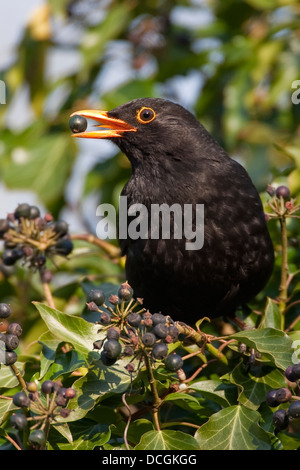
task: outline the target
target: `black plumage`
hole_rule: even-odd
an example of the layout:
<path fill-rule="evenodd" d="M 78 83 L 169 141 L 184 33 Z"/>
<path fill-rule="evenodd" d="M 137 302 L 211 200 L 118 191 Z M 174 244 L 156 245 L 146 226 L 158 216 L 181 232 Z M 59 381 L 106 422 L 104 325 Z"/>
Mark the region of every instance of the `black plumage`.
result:
<path fill-rule="evenodd" d="M 80 137 L 111 138 L 127 156 L 132 165 L 132 175 L 121 194 L 128 197 L 128 206 L 136 203 L 145 205 L 150 210 L 152 204 L 179 204 L 183 209 L 185 204 L 204 204 L 204 244 L 200 250 L 186 250 L 186 239 L 153 239 L 149 235 L 148 239 L 119 239 L 122 252 L 126 257 L 126 276 L 137 297 L 143 297 L 145 306 L 152 312 L 160 312 L 170 315 L 173 319 L 192 324 L 202 317 L 233 316 L 238 306 L 247 303 L 263 289 L 271 275 L 274 261 L 273 247 L 267 228 L 263 209 L 259 195 L 245 169 L 228 155 L 189 111 L 177 104 L 163 99 L 146 98 L 132 101 L 105 113 L 93 114 L 86 111 L 75 113 L 98 120 L 111 130 L 105 132 L 76 134 Z"/>

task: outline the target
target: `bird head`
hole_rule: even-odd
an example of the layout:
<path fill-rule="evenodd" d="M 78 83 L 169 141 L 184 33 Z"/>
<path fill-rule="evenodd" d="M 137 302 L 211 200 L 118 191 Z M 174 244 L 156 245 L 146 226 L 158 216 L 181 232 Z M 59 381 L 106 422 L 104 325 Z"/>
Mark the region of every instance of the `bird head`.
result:
<path fill-rule="evenodd" d="M 165 99 L 155 98 L 140 98 L 122 105 L 110 111 L 88 110 L 75 111 L 71 116 L 79 116 L 96 121 L 96 130 L 74 133 L 73 137 L 82 138 L 109 139 L 115 143 L 127 155 L 133 166 L 142 162 L 147 162 L 153 164 L 158 163 L 163 166 L 174 161 L 187 161 L 187 156 L 197 154 L 206 139 L 210 139 L 210 135 L 191 113 L 180 105 Z"/>

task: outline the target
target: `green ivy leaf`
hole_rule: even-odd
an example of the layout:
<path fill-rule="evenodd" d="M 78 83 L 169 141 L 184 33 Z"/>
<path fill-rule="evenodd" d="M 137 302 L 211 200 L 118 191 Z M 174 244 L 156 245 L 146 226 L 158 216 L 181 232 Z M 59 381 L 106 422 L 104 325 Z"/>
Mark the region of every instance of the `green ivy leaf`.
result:
<path fill-rule="evenodd" d="M 267 433 L 257 424 L 260 417 L 259 413 L 240 405 L 236 405 L 221 410 L 210 417 L 208 421 L 197 430 L 195 437 L 201 450 L 271 450 L 270 438 Z"/>
<path fill-rule="evenodd" d="M 12 388 L 18 386 L 19 383 L 17 378 L 12 370 L 9 366 L 5 366 L 1 363 L 0 378 L 0 387 L 8 388 Z M 25 364 L 25 363 L 17 361 L 15 365 L 17 368 L 21 373 L 21 375 L 23 375 L 23 371 Z"/>
<path fill-rule="evenodd" d="M 13 404 L 13 403 L 11 399 L 7 398 L 8 399 L 2 398 L 0 398 L 0 424 L 1 424 L 7 412 L 13 410 L 18 408 Z"/>
<path fill-rule="evenodd" d="M 218 404 L 223 407 L 229 406 L 234 398 L 236 398 L 236 388 L 232 385 L 223 383 L 221 380 L 215 379 L 213 380 L 200 380 L 191 384 L 189 388 L 193 390 L 197 391 L 205 398 L 212 400 Z"/>
<path fill-rule="evenodd" d="M 231 335 L 231 338 L 235 338 L 264 355 L 273 363 L 278 367 L 284 370 L 291 364 L 291 357 L 293 352 L 292 345 L 292 341 L 289 336 L 282 331 L 274 328 L 261 328 L 263 329 L 248 330 L 242 331 Z"/>
<path fill-rule="evenodd" d="M 43 333 L 39 339 L 39 342 L 42 346 L 42 350 L 40 356 L 40 372 L 39 379 L 43 378 L 47 371 L 51 365 L 55 360 L 56 352 L 57 348 L 62 341 L 56 338 L 50 331 L 46 331 L 48 332 Z"/>
<path fill-rule="evenodd" d="M 139 443 L 135 448 L 135 450 L 199 450 L 199 446 L 195 438 L 183 432 L 170 430 L 164 431 L 154 431 L 156 430 L 147 432 L 143 435 Z"/>
<path fill-rule="evenodd" d="M 274 301 L 273 299 L 269 298 L 268 297 L 263 317 L 261 322 L 258 328 L 260 329 L 267 328 L 274 328 L 281 329 L 281 326 L 282 316 L 278 306 Z"/>
<path fill-rule="evenodd" d="M 65 442 L 66 436 L 56 434 L 49 439 L 50 443 L 54 449 L 58 448 L 60 450 L 92 450 L 96 447 L 101 446 L 109 441 L 111 433 L 110 434 L 109 425 L 95 423 L 95 421 L 88 419 L 82 419 L 82 420 L 68 424 L 73 438 L 73 442 Z M 54 427 L 58 430 L 58 426 Z"/>
<path fill-rule="evenodd" d="M 240 403 L 249 408 L 254 410 L 258 409 L 260 405 L 265 399 L 266 394 L 268 390 L 273 389 L 280 388 L 285 386 L 285 380 L 282 373 L 277 369 L 266 366 L 251 367 L 248 371 L 242 361 L 241 361 L 234 369 L 230 375 L 230 380 L 239 387 L 240 391 L 238 399 Z"/>
<path fill-rule="evenodd" d="M 93 344 L 95 340 L 100 338 L 98 334 L 99 326 L 88 322 L 81 318 L 61 312 L 46 305 L 35 302 L 34 303 L 46 325 L 55 337 L 65 342 L 71 343 L 77 351 L 87 356 L 93 351 Z"/>
<path fill-rule="evenodd" d="M 100 361 L 96 362 L 93 368 L 90 368 L 87 374 L 73 383 L 73 388 L 77 391 L 76 398 L 69 401 L 68 408 L 72 410 L 72 411 L 67 418 L 62 419 L 58 416 L 57 421 L 74 421 L 82 418 L 89 412 L 102 397 L 108 398 L 110 394 L 122 393 L 126 391 L 131 382 L 131 377 L 125 368 L 128 363 L 128 359 L 117 361 L 113 366 L 107 367 L 103 365 Z"/>

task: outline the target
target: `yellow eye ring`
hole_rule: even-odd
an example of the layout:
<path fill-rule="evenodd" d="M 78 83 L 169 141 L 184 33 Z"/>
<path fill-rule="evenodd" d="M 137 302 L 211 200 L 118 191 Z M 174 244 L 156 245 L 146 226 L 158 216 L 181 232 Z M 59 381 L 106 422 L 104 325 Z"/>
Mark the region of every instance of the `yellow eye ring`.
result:
<path fill-rule="evenodd" d="M 143 107 L 138 111 L 137 116 L 137 118 L 140 123 L 145 124 L 152 122 L 156 117 L 156 113 L 155 112 L 152 108 L 147 107 Z"/>

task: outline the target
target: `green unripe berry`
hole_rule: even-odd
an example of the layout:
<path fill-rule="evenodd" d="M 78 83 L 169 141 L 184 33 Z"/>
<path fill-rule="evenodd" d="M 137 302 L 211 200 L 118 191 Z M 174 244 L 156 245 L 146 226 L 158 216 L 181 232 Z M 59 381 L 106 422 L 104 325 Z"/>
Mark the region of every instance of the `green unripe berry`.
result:
<path fill-rule="evenodd" d="M 39 429 L 36 429 L 31 432 L 28 439 L 31 444 L 38 446 L 43 446 L 46 442 L 46 436 L 43 430 Z"/>

